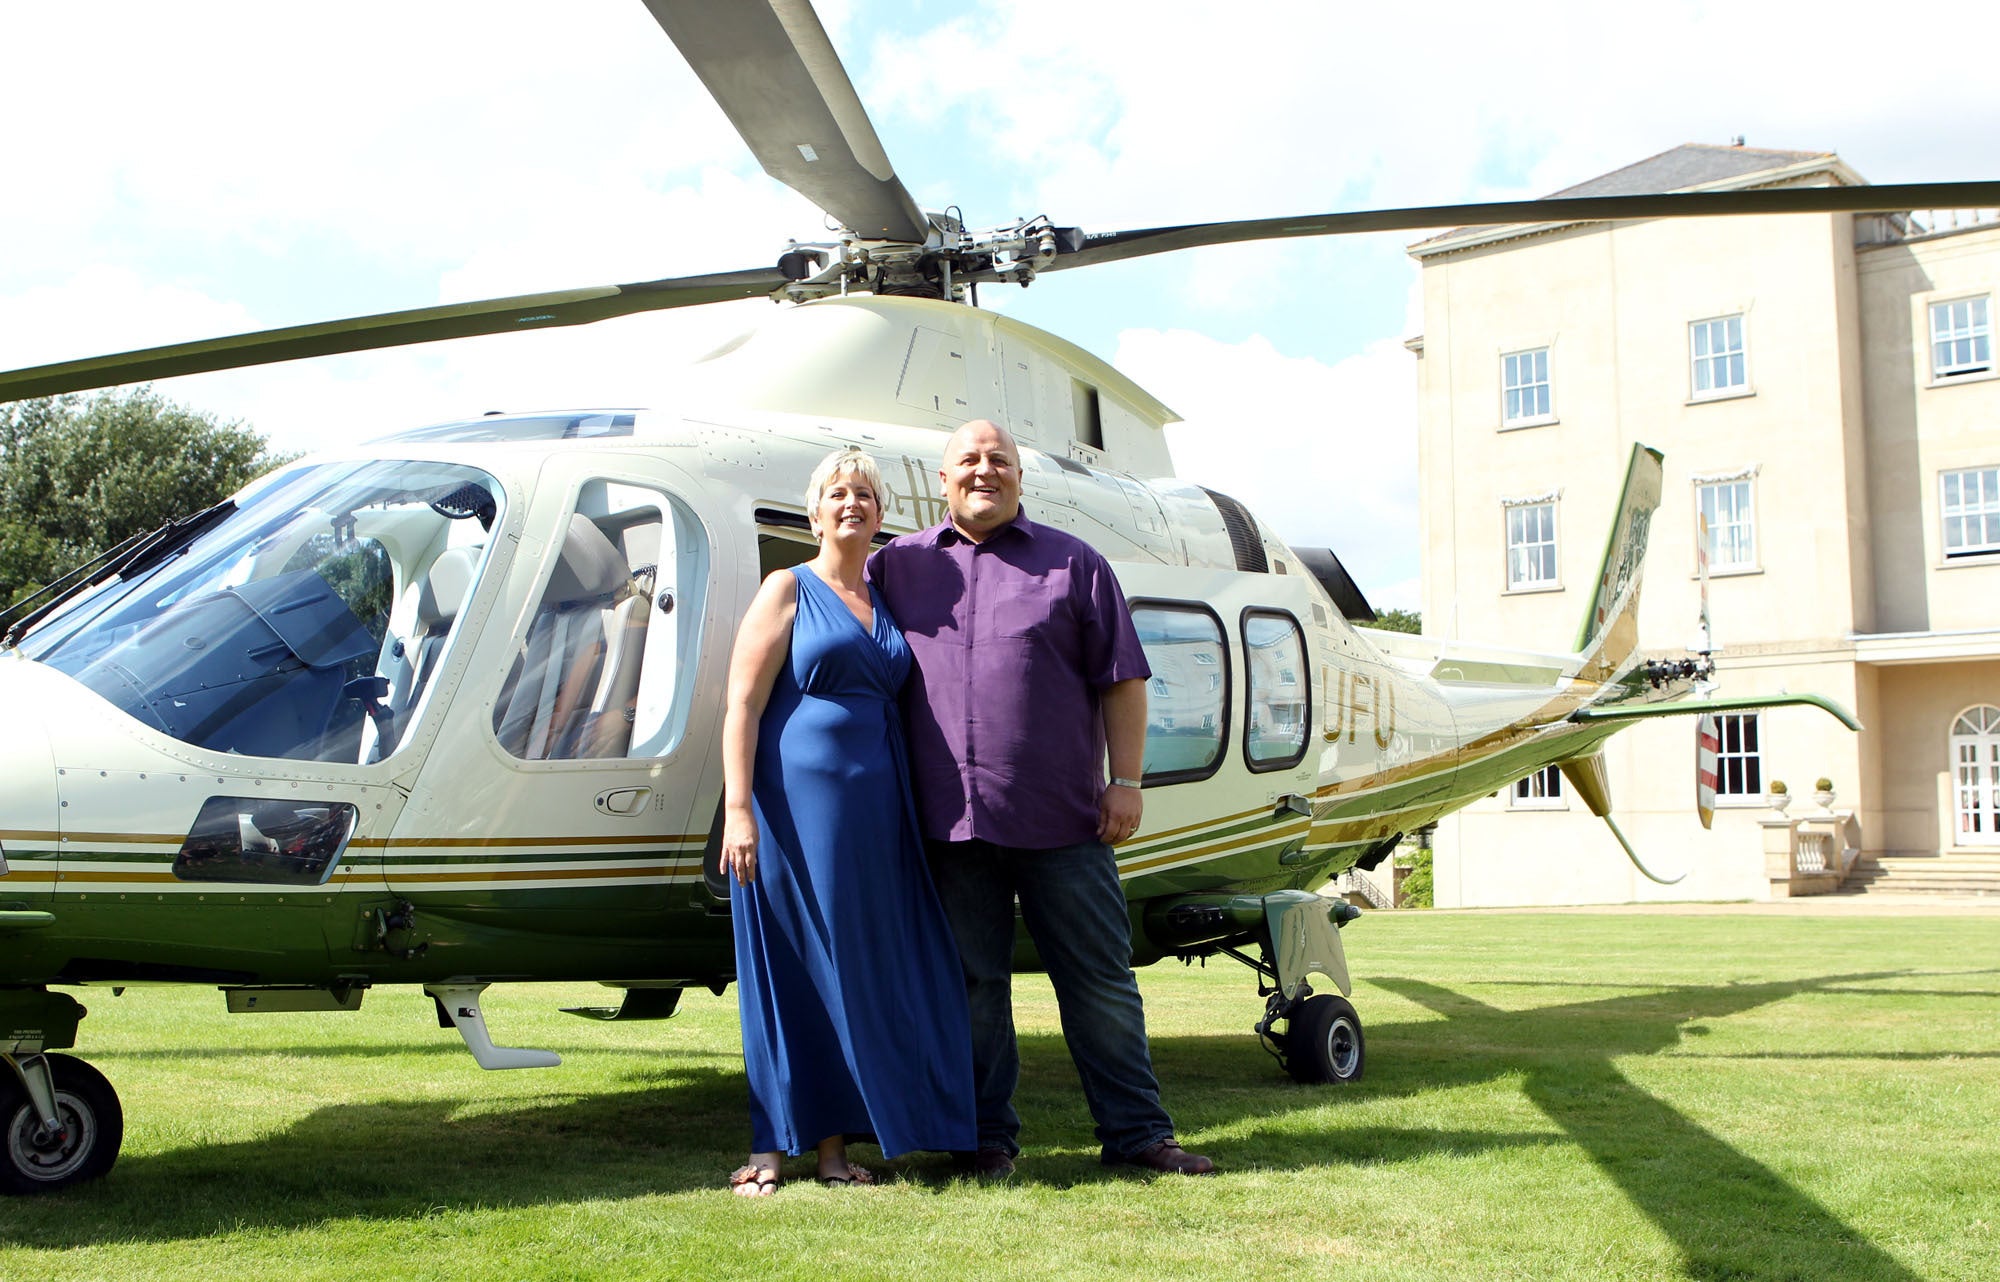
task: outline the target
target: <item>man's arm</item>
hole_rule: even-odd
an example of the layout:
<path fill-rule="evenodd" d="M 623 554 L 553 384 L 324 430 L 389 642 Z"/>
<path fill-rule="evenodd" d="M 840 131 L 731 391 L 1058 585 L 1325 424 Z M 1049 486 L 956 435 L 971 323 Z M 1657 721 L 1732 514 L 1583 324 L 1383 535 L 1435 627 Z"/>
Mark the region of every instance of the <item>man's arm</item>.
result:
<path fill-rule="evenodd" d="M 1100 700 L 1111 778 L 1137 781 L 1141 778 L 1147 723 L 1146 678 L 1133 678 L 1113 683 L 1102 691 Z M 1139 828 L 1144 803 L 1138 787 L 1109 783 L 1101 797 L 1099 839 L 1113 845 L 1130 838 Z"/>

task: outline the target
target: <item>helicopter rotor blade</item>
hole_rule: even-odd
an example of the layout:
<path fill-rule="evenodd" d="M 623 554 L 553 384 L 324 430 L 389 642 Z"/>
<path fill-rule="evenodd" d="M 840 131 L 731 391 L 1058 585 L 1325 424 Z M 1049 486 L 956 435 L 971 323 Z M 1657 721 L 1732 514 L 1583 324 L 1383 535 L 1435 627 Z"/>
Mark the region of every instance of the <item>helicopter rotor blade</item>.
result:
<path fill-rule="evenodd" d="M 862 238 L 921 243 L 928 239 L 929 221 L 897 176 L 850 80 L 808 0 L 645 0 L 646 6 L 689 63 L 768 174 L 796 190 Z"/>
<path fill-rule="evenodd" d="M 776 267 L 535 294 L 401 311 L 255 332 L 15 370 L 0 372 L 0 402 L 52 395 L 128 383 L 312 357 L 474 336 L 588 323 L 624 315 L 769 295 L 789 281 Z"/>
<path fill-rule="evenodd" d="M 1982 208 L 2000 205 L 2000 182 L 1982 181 L 1599 196 L 1421 207 L 1192 224 L 1083 235 L 1080 248 L 1060 253 L 1043 271 L 1093 265 L 1181 249 L 1258 240 L 1471 226 L 1528 225 L 1655 218 L 1797 213 L 1887 213 L 1923 209 Z"/>

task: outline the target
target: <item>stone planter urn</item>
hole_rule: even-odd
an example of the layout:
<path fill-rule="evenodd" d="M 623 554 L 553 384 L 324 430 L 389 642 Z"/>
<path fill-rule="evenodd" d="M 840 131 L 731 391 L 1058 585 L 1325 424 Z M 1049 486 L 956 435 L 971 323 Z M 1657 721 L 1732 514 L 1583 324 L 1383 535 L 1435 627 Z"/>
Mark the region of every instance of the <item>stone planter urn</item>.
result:
<path fill-rule="evenodd" d="M 1789 792 L 1774 791 L 1767 794 L 1767 803 L 1771 809 L 1780 813 L 1784 813 L 1792 802 L 1792 798 Z"/>

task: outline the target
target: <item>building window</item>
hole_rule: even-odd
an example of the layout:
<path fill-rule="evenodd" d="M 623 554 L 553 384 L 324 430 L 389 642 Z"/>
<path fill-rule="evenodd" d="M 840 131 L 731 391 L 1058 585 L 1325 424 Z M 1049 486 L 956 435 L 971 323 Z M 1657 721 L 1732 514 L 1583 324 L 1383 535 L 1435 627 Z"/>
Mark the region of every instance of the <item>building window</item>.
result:
<path fill-rule="evenodd" d="M 1242 621 L 1247 676 L 1246 689 L 1247 717 L 1245 752 L 1248 766 L 1253 771 L 1285 768 L 1296 764 L 1305 752 L 1310 694 L 1296 677 L 1303 668 L 1305 645 L 1302 632 L 1293 616 L 1280 612 L 1247 610 Z"/>
<path fill-rule="evenodd" d="M 1553 421 L 1551 386 L 1549 372 L 1549 349 L 1545 347 L 1503 355 L 1503 425 L 1522 426 Z"/>
<path fill-rule="evenodd" d="M 1544 588 L 1557 585 L 1557 563 L 1555 502 L 1547 501 L 1509 505 L 1506 510 L 1507 552 L 1507 588 L 1511 591 Z"/>
<path fill-rule="evenodd" d="M 1754 570 L 1757 566 L 1752 482 L 1747 478 L 1697 485 L 1698 513 L 1706 542 L 1703 548 L 1709 569 L 1714 572 Z"/>
<path fill-rule="evenodd" d="M 1562 777 L 1558 766 L 1550 765 L 1516 782 L 1513 786 L 1510 805 L 1516 809 L 1562 809 L 1567 807 L 1563 798 Z"/>
<path fill-rule="evenodd" d="M 1992 368 L 1988 297 L 1980 296 L 1930 304 L 1929 308 L 1933 379 L 1943 379 L 1987 371 Z"/>
<path fill-rule="evenodd" d="M 1716 794 L 1718 798 L 1760 799 L 1764 793 L 1759 715 L 1751 714 L 1717 714 L 1718 746 L 1716 757 Z"/>
<path fill-rule="evenodd" d="M 1690 343 L 1693 395 L 1696 399 L 1737 393 L 1747 389 L 1747 369 L 1744 340 L 1743 317 L 1737 315 L 1694 322 L 1690 326 Z"/>
<path fill-rule="evenodd" d="M 2000 552 L 2000 467 L 1946 472 L 1941 475 L 1942 499 L 1943 546 L 1946 557 L 1960 557 Z"/>
<path fill-rule="evenodd" d="M 1203 606 L 1148 602 L 1132 604 L 1132 618 L 1152 672 L 1142 776 L 1147 785 L 1207 777 L 1218 767 L 1223 751 L 1228 708 L 1226 684 L 1219 679 L 1227 670 L 1222 623 Z"/>
<path fill-rule="evenodd" d="M 1957 718 L 1952 728 L 1950 746 L 1952 759 L 1957 843 L 1963 845 L 2000 845 L 2000 707 L 1984 705 L 1973 708 Z"/>

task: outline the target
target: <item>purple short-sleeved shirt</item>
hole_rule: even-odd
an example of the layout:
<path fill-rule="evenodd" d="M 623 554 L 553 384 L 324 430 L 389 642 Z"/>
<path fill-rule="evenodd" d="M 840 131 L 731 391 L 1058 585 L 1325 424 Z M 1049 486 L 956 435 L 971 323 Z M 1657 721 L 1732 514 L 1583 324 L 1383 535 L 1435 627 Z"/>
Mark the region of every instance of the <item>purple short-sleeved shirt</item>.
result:
<path fill-rule="evenodd" d="M 915 663 L 903 700 L 914 793 L 925 837 L 938 840 L 982 840 L 1029 849 L 1050 849 L 1096 838 L 1105 749 L 1098 693 L 1118 681 L 1151 676 L 1120 587 L 1102 555 L 1078 538 L 1019 516 L 978 543 L 965 539 L 949 522 L 893 541 L 872 555 L 867 573 L 904 632 Z"/>

